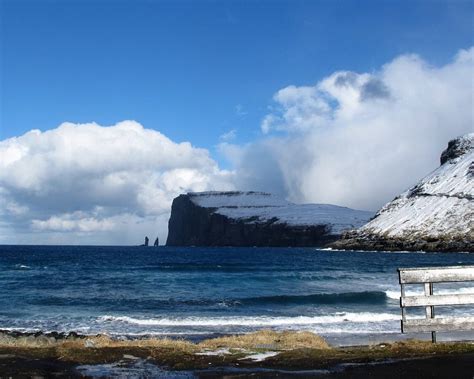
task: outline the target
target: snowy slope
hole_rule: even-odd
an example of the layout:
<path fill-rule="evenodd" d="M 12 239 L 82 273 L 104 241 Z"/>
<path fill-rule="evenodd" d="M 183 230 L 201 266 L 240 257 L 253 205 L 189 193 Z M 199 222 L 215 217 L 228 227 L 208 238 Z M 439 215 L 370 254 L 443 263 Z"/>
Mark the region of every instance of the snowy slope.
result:
<path fill-rule="evenodd" d="M 346 237 L 364 245 L 363 239 L 383 241 L 398 241 L 402 247 L 404 242 L 417 247 L 417 241 L 427 241 L 434 246 L 454 243 L 458 246 L 470 249 L 474 243 L 474 132 L 450 142 L 447 149 L 442 153 L 441 159 L 442 165 L 423 179 L 416 185 L 400 195 L 381 209 L 373 220 Z"/>
<path fill-rule="evenodd" d="M 231 219 L 254 223 L 273 221 L 278 224 L 285 224 L 293 226 L 326 225 L 330 230 L 330 234 L 339 234 L 346 230 L 360 227 L 373 216 L 372 212 L 363 211 L 327 204 L 294 204 L 269 193 L 257 192 L 201 192 L 199 193 L 189 193 L 190 199 L 193 203 L 201 207 L 213 209 L 214 212 L 225 216 Z"/>

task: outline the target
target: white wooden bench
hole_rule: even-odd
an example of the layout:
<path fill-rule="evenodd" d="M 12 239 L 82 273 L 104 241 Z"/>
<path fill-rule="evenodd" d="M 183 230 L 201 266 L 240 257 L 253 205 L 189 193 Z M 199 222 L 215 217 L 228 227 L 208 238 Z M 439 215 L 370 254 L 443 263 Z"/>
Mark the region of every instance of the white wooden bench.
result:
<path fill-rule="evenodd" d="M 399 268 L 398 270 L 401 290 L 400 304 L 402 313 L 401 330 L 402 333 L 418 332 L 431 332 L 432 338 L 432 342 L 436 342 L 436 331 L 453 331 L 474 330 L 474 317 L 449 317 L 435 318 L 435 306 L 474 305 L 474 286 L 472 294 L 435 294 L 433 288 L 433 283 L 466 282 L 474 281 L 474 266 L 455 266 L 451 267 Z M 422 319 L 410 319 L 406 317 L 406 309 L 410 307 L 425 307 L 426 318 Z M 424 284 L 424 295 L 414 296 L 407 296 L 405 292 L 408 284 Z"/>

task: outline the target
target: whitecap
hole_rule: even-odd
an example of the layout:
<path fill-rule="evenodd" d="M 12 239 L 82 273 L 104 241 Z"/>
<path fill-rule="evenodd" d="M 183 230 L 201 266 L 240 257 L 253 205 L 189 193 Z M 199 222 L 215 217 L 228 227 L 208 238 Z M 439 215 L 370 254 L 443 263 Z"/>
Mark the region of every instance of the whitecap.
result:
<path fill-rule="evenodd" d="M 98 317 L 98 322 L 109 323 L 122 323 L 146 326 L 162 326 L 169 327 L 173 326 L 188 327 L 202 327 L 237 326 L 260 327 L 286 326 L 297 325 L 312 325 L 325 324 L 344 323 L 348 322 L 355 323 L 373 323 L 387 321 L 400 320 L 400 314 L 363 312 L 358 313 L 348 312 L 338 312 L 330 315 L 314 316 L 274 317 L 265 316 L 247 317 L 249 316 L 209 317 L 202 317 L 164 318 L 138 318 L 127 316 L 118 316 L 106 315 Z"/>
<path fill-rule="evenodd" d="M 22 264 L 16 264 L 15 267 L 21 269 L 29 269 L 32 267 Z"/>

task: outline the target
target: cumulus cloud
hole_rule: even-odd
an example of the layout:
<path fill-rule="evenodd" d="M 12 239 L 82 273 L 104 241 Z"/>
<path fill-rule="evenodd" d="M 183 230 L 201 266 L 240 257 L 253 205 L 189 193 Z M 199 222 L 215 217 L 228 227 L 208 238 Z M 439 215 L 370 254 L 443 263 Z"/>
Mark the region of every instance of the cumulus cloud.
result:
<path fill-rule="evenodd" d="M 188 191 L 199 191 L 215 189 L 233 189 L 231 173 L 221 170 L 206 150 L 193 147 L 189 142 L 175 143 L 157 131 L 145 128 L 133 121 L 125 121 L 106 128 L 95 123 L 85 124 L 64 123 L 57 128 L 44 132 L 33 130 L 21 136 L 0 141 L 0 226 L 0 243 L 101 243 L 122 244 L 139 243 L 146 233 L 152 238 L 158 234 L 163 242 L 167 232 L 167 225 L 172 199 L 179 194 Z"/>
<path fill-rule="evenodd" d="M 474 47 L 459 52 L 450 63 L 440 67 L 431 66 L 417 55 L 402 55 L 382 66 L 377 72 L 359 73 L 348 71 L 336 72 L 311 86 L 289 86 L 278 91 L 274 96 L 272 111 L 262 120 L 261 129 L 265 137 L 259 141 L 243 146 L 227 144 L 221 146 L 221 152 L 233 162 L 237 170 L 237 186 L 244 189 L 254 189 L 280 192 L 295 202 L 322 202 L 375 210 L 435 168 L 439 162 L 439 156 L 449 139 L 473 131 L 473 99 Z"/>

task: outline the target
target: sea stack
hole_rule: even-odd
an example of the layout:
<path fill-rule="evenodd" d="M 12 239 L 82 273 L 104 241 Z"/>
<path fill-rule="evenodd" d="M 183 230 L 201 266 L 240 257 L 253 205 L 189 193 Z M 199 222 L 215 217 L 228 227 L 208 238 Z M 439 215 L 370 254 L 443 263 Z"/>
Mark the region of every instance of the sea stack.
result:
<path fill-rule="evenodd" d="M 474 132 L 449 142 L 447 149 L 442 152 L 440 160 L 441 166 L 414 186 L 387 204 L 378 212 L 373 220 L 357 230 L 345 233 L 343 239 L 334 243 L 332 247 L 347 249 L 375 250 L 444 251 L 461 251 L 474 252 Z"/>
<path fill-rule="evenodd" d="M 356 228 L 363 225 L 373 216 L 373 212 L 361 211 L 333 205 L 323 204 L 294 204 L 272 194 L 261 192 L 237 192 L 211 192 L 189 193 L 178 197 L 174 199 L 169 223 L 168 246 L 324 246 L 340 237 L 343 231 Z"/>

